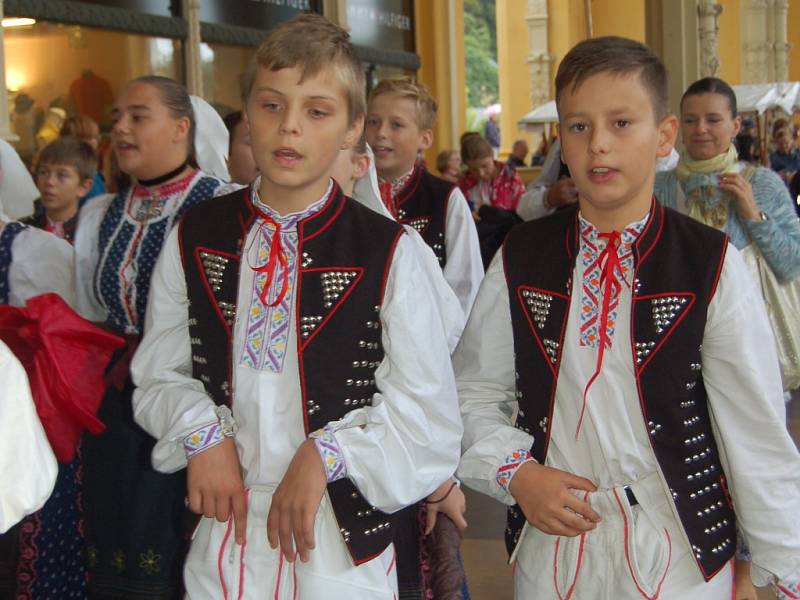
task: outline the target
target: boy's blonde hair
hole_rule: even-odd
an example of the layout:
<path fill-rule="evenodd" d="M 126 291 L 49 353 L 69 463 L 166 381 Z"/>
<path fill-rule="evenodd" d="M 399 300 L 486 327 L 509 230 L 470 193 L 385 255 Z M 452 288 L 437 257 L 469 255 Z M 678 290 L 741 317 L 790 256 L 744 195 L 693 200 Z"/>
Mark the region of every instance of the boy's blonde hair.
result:
<path fill-rule="evenodd" d="M 382 79 L 369 95 L 369 101 L 382 94 L 393 94 L 414 101 L 417 111 L 417 125 L 422 130 L 435 128 L 438 104 L 426 86 L 409 78 L 399 78 L 397 79 Z"/>
<path fill-rule="evenodd" d="M 302 71 L 301 82 L 307 77 L 313 77 L 325 71 L 332 72 L 343 86 L 347 99 L 349 120 L 351 124 L 366 113 L 365 91 L 366 87 L 364 71 L 347 32 L 321 15 L 308 13 L 301 15 L 277 27 L 270 32 L 255 53 L 241 79 L 242 103 L 246 106 L 259 68 L 274 71 L 297 67 Z"/>

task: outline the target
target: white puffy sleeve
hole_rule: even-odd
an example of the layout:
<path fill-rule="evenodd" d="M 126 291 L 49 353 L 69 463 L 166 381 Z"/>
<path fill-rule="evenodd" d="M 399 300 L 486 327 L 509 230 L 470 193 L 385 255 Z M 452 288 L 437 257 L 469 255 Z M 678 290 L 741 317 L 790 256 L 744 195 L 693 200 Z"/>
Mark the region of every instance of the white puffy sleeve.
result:
<path fill-rule="evenodd" d="M 530 449 L 534 442 L 531 436 L 513 426 L 514 413 L 517 407 L 513 337 L 507 284 L 503 267 L 503 252 L 498 252 L 489 267 L 461 340 L 453 358 L 464 428 L 463 453 L 458 475 L 468 486 L 507 504 L 514 504 L 514 499 L 497 481 L 498 470 L 513 452 Z"/>
<path fill-rule="evenodd" d="M 372 406 L 351 411 L 342 420 L 328 424 L 344 457 L 348 476 L 373 505 L 386 512 L 394 512 L 427 496 L 455 472 L 459 459 L 462 428 L 448 344 L 438 312 L 435 294 L 429 283 L 434 274 L 424 272 L 440 268 L 422 259 L 412 239 L 406 234 L 399 240 L 391 265 L 380 315 L 385 356 L 375 373 L 377 389 Z"/>
<path fill-rule="evenodd" d="M 714 432 L 729 485 L 739 527 L 751 552 L 754 566 L 752 575 L 757 585 L 765 585 L 770 575 L 792 585 L 800 582 L 800 457 L 787 429 L 780 372 L 772 333 L 760 292 L 750 275 L 739 252 L 729 244 L 717 291 L 709 306 L 702 351 L 702 375 L 708 395 Z"/>
<path fill-rule="evenodd" d="M 0 533 L 4 533 L 23 518 L 39 509 L 51 494 L 57 474 L 57 464 L 33 403 L 27 377 L 23 368 L 5 344 L 0 341 L 0 479 L 3 483 L 0 487 Z"/>
<path fill-rule="evenodd" d="M 76 308 L 76 294 L 74 278 L 74 251 L 69 243 L 43 230 L 28 226 L 18 234 L 12 243 L 12 260 L 9 270 L 9 305 L 22 307 L 29 298 L 46 293 L 56 292 L 71 308 Z"/>

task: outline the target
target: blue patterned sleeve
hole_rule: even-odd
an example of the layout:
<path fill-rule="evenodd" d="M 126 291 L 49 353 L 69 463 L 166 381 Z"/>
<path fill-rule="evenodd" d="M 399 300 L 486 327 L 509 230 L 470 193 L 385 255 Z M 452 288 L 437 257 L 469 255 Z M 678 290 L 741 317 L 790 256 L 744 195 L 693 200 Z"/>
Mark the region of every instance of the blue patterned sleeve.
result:
<path fill-rule="evenodd" d="M 677 179 L 675 171 L 671 170 L 672 171 L 658 172 L 657 171 L 654 184 L 654 194 L 660 203 L 666 207 L 678 210 L 677 203 Z"/>
<path fill-rule="evenodd" d="M 751 179 L 755 200 L 759 207 L 769 218 L 765 221 L 741 220 L 750 237 L 757 245 L 775 274 L 782 280 L 790 280 L 800 277 L 800 222 L 787 189 L 779 177 L 772 170 L 760 168 L 755 171 Z"/>

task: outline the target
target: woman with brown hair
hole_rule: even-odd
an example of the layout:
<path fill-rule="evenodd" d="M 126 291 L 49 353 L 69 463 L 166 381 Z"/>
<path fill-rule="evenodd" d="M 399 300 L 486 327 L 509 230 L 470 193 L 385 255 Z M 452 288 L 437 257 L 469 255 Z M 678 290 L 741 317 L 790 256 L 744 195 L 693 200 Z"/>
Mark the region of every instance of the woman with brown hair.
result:
<path fill-rule="evenodd" d="M 116 195 L 104 195 L 90 200 L 81 212 L 81 226 L 76 241 L 79 307 L 84 316 L 128 337 L 128 350 L 109 374 L 112 381 L 98 415 L 107 427 L 102 435 L 84 437 L 84 505 L 89 598 L 178 598 L 181 594 L 181 575 L 186 543 L 185 473 L 166 475 L 153 470 L 149 459 L 154 440 L 133 422 L 131 403 L 132 387 L 128 364 L 143 331 L 151 274 L 166 238 L 188 208 L 221 192 L 223 182 L 199 170 L 195 156 L 195 111 L 185 87 L 165 77 L 147 76 L 131 81 L 117 98 L 113 110 L 112 146 L 121 171 L 132 181 Z"/>

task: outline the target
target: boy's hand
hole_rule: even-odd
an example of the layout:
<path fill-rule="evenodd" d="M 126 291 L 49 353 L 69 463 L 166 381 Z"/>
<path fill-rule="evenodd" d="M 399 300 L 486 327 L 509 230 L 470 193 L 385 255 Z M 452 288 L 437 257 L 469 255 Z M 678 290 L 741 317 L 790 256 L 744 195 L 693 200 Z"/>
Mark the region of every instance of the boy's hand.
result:
<path fill-rule="evenodd" d="M 275 550 L 280 544 L 281 550 L 288 561 L 293 561 L 295 556 L 295 545 L 301 561 L 305 562 L 309 561 L 309 552 L 315 548 L 314 529 L 316 514 L 327 485 L 327 479 L 323 463 L 313 440 L 307 439 L 298 449 L 273 497 L 267 521 L 267 534 L 270 545 Z"/>
<path fill-rule="evenodd" d="M 241 470 L 233 437 L 227 437 L 220 444 L 194 455 L 188 460 L 187 473 L 187 484 L 189 507 L 191 511 L 222 522 L 227 522 L 232 514 L 235 527 L 234 531 L 236 543 L 240 545 L 245 542 L 247 508 Z"/>
<path fill-rule="evenodd" d="M 750 562 L 745 560 L 736 559 L 734 562 L 735 582 L 735 600 L 758 600 L 758 594 L 756 589 L 751 580 L 750 573 Z"/>
<path fill-rule="evenodd" d="M 562 178 L 553 183 L 547 192 L 545 199 L 545 206 L 553 209 L 570 204 L 575 203 L 578 199 L 578 192 L 577 187 L 571 178 Z"/>
<path fill-rule="evenodd" d="M 570 488 L 590 492 L 596 491 L 596 486 L 589 480 L 567 472 L 547 467 L 532 461 L 523 464 L 512 478 L 509 490 L 518 503 L 528 521 L 542 531 L 547 534 L 573 537 L 594 529 L 602 517 L 591 508 L 588 502 L 581 500 L 570 492 Z"/>
<path fill-rule="evenodd" d="M 438 513 L 442 513 L 448 516 L 462 532 L 467 526 L 464 516 L 466 510 L 465 495 L 452 479 L 449 479 L 433 492 L 427 499 L 429 501 L 426 505 L 427 509 L 426 524 L 424 535 L 429 535 L 433 529 L 436 523 Z M 441 502 L 430 502 L 443 498 L 447 493 L 447 497 Z"/>

